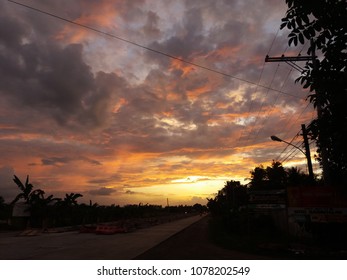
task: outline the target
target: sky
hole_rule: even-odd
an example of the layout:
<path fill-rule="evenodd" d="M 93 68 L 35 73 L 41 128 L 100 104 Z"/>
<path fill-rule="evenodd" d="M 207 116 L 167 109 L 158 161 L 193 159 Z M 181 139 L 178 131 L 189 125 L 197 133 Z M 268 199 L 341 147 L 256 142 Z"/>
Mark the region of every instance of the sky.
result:
<path fill-rule="evenodd" d="M 308 94 L 294 80 L 301 74 L 286 63 L 264 63 L 265 55 L 273 56 L 306 54 L 307 46 L 287 47 L 288 30 L 278 30 L 286 10 L 285 1 L 271 0 L 98 0 L 55 1 L 19 0 L 24 4 L 79 24 L 75 24 L 2 0 L 0 20 L 0 195 L 10 202 L 19 192 L 12 179 L 14 174 L 25 181 L 27 175 L 34 186 L 58 197 L 63 197 L 67 193 L 81 193 L 84 197 L 79 201 L 119 205 L 134 204 L 181 205 L 204 204 L 221 189 L 226 181 L 235 180 L 247 184 L 251 170 L 260 165 L 269 166 L 273 160 L 281 160 L 285 167 L 297 166 L 306 172 L 306 159 L 297 149 L 293 155 L 285 143 L 271 141 L 270 136 L 275 135 L 289 142 L 300 132 L 301 124 L 308 124 L 317 114 L 306 99 Z M 301 145 L 303 137 L 297 136 L 294 143 Z M 87 26 L 104 33 L 92 31 L 79 25 Z"/>

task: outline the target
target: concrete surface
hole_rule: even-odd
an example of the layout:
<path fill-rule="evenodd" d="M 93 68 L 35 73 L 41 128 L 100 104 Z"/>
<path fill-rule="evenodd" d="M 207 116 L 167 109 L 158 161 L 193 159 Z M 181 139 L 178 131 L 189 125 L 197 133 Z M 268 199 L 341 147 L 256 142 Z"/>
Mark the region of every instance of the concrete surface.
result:
<path fill-rule="evenodd" d="M 128 233 L 109 235 L 98 235 L 90 233 L 80 233 L 75 231 L 58 233 L 41 233 L 31 236 L 22 236 L 17 232 L 8 232 L 0 233 L 0 259 L 5 260 L 26 260 L 30 259 L 39 260 L 65 260 L 69 259 L 74 260 L 111 260 L 115 259 L 130 260 L 162 242 L 185 228 L 203 218 L 199 216 L 194 216 L 162 224 Z"/>

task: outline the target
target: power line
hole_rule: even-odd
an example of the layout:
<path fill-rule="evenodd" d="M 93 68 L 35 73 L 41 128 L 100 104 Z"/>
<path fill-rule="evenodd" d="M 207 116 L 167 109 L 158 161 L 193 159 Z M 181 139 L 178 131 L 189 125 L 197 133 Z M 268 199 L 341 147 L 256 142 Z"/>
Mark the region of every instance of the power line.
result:
<path fill-rule="evenodd" d="M 270 90 L 294 97 L 299 98 L 295 95 L 278 90 L 272 88 L 264 85 L 259 84 L 227 73 L 214 69 L 192 62 L 159 50 L 154 49 L 129 40 L 118 36 L 95 28 L 84 24 L 79 23 L 57 15 L 25 4 L 10 0 L 7 0 L 12 3 L 42 14 L 47 15 L 60 20 L 89 30 L 124 42 L 138 47 L 170 58 L 205 70 L 234 79 L 238 80 L 242 82 L 261 87 L 265 89 Z"/>
<path fill-rule="evenodd" d="M 274 44 L 280 30 L 280 26 L 277 30 L 277 31 L 275 35 L 271 44 L 267 53 L 268 56 Z"/>
<path fill-rule="evenodd" d="M 281 153 L 279 154 L 276 160 L 279 161 L 279 160 L 281 157 L 281 156 L 287 149 L 288 148 L 290 147 L 292 150 L 294 147 L 290 145 L 286 145 L 288 146 L 285 146 Z M 298 132 L 292 139 L 289 143 L 293 144 L 291 143 L 299 136 L 300 132 L 299 130 Z"/>
<path fill-rule="evenodd" d="M 285 138 L 286 138 L 290 130 L 288 129 L 294 125 L 292 124 L 296 124 L 303 114 L 307 109 L 310 105 L 310 103 L 307 103 L 306 107 L 302 110 L 300 114 L 298 116 L 296 112 L 294 112 L 288 120 L 286 125 L 285 126 L 283 130 L 287 132 L 286 133 L 284 137 Z M 292 123 L 291 121 L 294 116 L 297 116 L 295 120 Z"/>
<path fill-rule="evenodd" d="M 269 118 L 269 117 L 271 113 L 275 107 L 277 103 L 279 97 L 279 93 L 277 93 L 277 94 L 274 101 L 273 102 L 271 109 L 267 111 L 268 112 L 264 115 L 263 120 L 258 130 L 255 135 L 255 140 L 259 135 L 261 130 L 264 128 L 265 124 Z M 290 69 L 286 76 L 286 77 L 280 89 L 282 90 L 284 87 L 289 77 L 292 70 L 293 69 Z M 277 69 L 278 69 L 277 67 L 276 71 L 277 73 Z M 279 68 L 279 65 L 278 66 Z"/>
<path fill-rule="evenodd" d="M 265 101 L 265 99 L 268 95 L 270 90 L 267 90 L 266 95 L 265 93 L 265 98 L 263 99 L 255 119 L 254 124 L 253 122 L 252 127 L 249 134 L 253 136 L 254 140 L 255 138 L 256 140 L 257 134 L 253 133 L 255 132 L 256 126 L 258 122 L 260 114 L 263 108 Z M 277 74 L 278 70 L 280 65 L 278 64 L 271 81 L 270 84 L 270 88 L 273 83 Z M 251 137 L 248 138 L 251 139 Z"/>

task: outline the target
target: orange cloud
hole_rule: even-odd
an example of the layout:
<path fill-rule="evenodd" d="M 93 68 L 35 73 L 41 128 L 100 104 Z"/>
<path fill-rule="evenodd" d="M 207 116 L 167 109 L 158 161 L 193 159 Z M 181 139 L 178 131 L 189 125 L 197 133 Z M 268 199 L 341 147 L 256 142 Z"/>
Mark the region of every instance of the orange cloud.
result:
<path fill-rule="evenodd" d="M 195 70 L 194 66 L 191 65 L 179 60 L 175 59 L 171 59 L 171 65 L 169 69 L 171 71 L 179 70 L 183 72 L 182 77 L 184 77 L 189 74 Z"/>
<path fill-rule="evenodd" d="M 121 98 L 115 105 L 113 108 L 112 112 L 115 113 L 116 113 L 124 106 L 128 104 L 128 102 L 125 98 Z"/>
<path fill-rule="evenodd" d="M 82 15 L 73 21 L 79 24 L 97 28 L 104 27 L 110 27 L 115 28 L 115 19 L 119 13 L 117 7 L 117 2 L 105 0 L 100 1 L 90 2 L 82 2 Z M 62 40 L 68 43 L 79 43 L 86 39 L 89 35 L 90 36 L 94 34 L 89 30 L 68 24 L 54 37 L 58 40 Z"/>

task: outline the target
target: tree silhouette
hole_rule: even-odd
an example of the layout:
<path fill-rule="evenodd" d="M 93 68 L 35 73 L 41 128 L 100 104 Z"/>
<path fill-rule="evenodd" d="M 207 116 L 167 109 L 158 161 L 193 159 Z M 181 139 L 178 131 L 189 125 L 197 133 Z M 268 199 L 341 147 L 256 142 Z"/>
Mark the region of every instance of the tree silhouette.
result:
<path fill-rule="evenodd" d="M 267 167 L 266 170 L 266 175 L 268 183 L 268 188 L 271 189 L 282 189 L 286 186 L 287 178 L 287 174 L 284 168 L 281 163 L 277 161 L 273 161 L 271 167 Z"/>
<path fill-rule="evenodd" d="M 255 166 L 254 170 L 250 171 L 251 176 L 250 181 L 251 179 L 250 186 L 251 188 L 256 189 L 263 189 L 267 187 L 267 173 L 265 168 L 261 165 L 256 167 Z"/>
<path fill-rule="evenodd" d="M 29 182 L 29 175 L 27 175 L 26 181 L 24 185 L 19 178 L 15 175 L 14 176 L 13 181 L 14 181 L 21 191 L 21 193 L 19 193 L 11 203 L 11 204 L 15 204 L 16 202 L 22 198 L 24 199 L 27 204 L 29 204 L 33 189 L 33 185 L 30 183 Z"/>
<path fill-rule="evenodd" d="M 308 185 L 312 185 L 312 183 L 308 174 L 306 174 L 296 167 L 293 167 L 286 169 L 287 177 L 287 184 L 289 187 L 302 186 Z"/>
<path fill-rule="evenodd" d="M 74 206 L 78 204 L 77 200 L 79 197 L 83 197 L 83 195 L 78 193 L 72 193 L 68 194 L 65 194 L 65 197 L 62 202 L 64 205 L 70 207 L 70 206 Z"/>
<path fill-rule="evenodd" d="M 347 67 L 347 55 L 346 51 L 347 47 L 347 2 L 338 0 L 286 0 L 288 7 L 286 15 L 282 20 L 281 28 L 287 28 L 291 31 L 289 35 L 289 45 L 304 44 L 309 41 L 313 42 L 308 51 L 308 55 L 313 55 L 316 49 L 320 54 L 319 57 L 306 64 L 303 74 L 296 80 L 302 84 L 304 88 L 309 88 L 311 92 L 310 96 L 310 100 L 318 110 L 319 117 L 311 123 L 308 128 L 311 138 L 315 140 L 318 148 L 318 159 L 325 170 L 326 176 L 330 184 L 337 185 L 346 185 L 347 181 Z M 322 163 L 322 154 L 325 155 L 326 160 Z"/>

